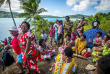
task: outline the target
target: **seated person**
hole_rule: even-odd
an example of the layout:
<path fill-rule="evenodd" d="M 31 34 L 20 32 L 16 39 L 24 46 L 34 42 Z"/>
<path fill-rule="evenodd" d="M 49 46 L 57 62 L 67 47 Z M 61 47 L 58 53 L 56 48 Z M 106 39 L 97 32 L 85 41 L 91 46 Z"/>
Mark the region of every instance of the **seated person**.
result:
<path fill-rule="evenodd" d="M 107 43 L 103 48 L 102 55 L 108 55 L 106 54 L 110 53 L 110 38 L 107 42 Z"/>
<path fill-rule="evenodd" d="M 63 50 L 67 47 L 71 47 L 72 46 L 71 35 L 70 34 L 66 34 L 66 38 L 64 40 L 62 47 L 59 47 L 59 53 L 63 52 L 61 51 Z"/>
<path fill-rule="evenodd" d="M 44 39 L 40 39 L 39 42 L 39 46 L 40 44 L 39 48 L 38 48 L 41 53 L 41 58 L 45 60 L 46 59 L 51 59 L 51 56 L 53 56 L 55 51 L 56 50 L 50 50 L 49 46 L 48 45 L 45 41 Z"/>
<path fill-rule="evenodd" d="M 109 54 L 107 55 L 106 55 L 102 57 L 98 60 L 98 64 L 95 71 L 90 74 L 110 74 L 110 54 Z"/>
<path fill-rule="evenodd" d="M 95 16 L 95 21 L 92 22 L 92 27 L 93 29 L 97 29 L 99 27 L 100 23 L 100 21 L 98 21 L 98 16 Z"/>
<path fill-rule="evenodd" d="M 81 37 L 76 39 L 75 42 L 75 47 L 72 47 L 72 50 L 76 52 L 77 55 L 77 53 L 83 55 L 86 53 L 85 47 L 86 49 L 86 45 L 87 43 L 85 39 L 86 39 L 86 36 L 85 35 L 81 35 Z"/>
<path fill-rule="evenodd" d="M 100 41 L 102 41 L 102 37 L 100 36 L 102 36 L 102 32 L 99 31 L 99 33 L 98 31 L 96 36 L 93 40 L 94 47 L 95 46 L 96 46 L 100 45 Z"/>
<path fill-rule="evenodd" d="M 93 57 L 93 62 L 97 62 L 98 58 L 100 58 L 102 55 L 103 47 L 102 46 L 102 42 L 100 41 L 99 43 L 101 44 L 97 47 L 93 47 L 93 51 L 92 54 L 94 58 Z"/>
<path fill-rule="evenodd" d="M 108 40 L 110 37 L 107 35 L 105 35 L 104 38 L 104 40 L 102 40 L 102 46 L 106 45 Z"/>
<path fill-rule="evenodd" d="M 56 59 L 55 68 L 54 74 L 69 74 L 70 72 L 70 74 L 74 72 L 75 72 L 76 64 L 74 58 L 72 58 L 73 52 L 71 48 L 70 47 L 66 47 L 63 52 L 63 54 L 61 54 L 57 55 Z"/>

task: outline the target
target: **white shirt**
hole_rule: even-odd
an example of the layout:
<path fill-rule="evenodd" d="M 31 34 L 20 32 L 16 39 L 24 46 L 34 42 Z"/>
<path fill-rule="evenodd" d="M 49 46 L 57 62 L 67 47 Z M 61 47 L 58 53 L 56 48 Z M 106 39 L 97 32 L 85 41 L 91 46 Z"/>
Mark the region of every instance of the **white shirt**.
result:
<path fill-rule="evenodd" d="M 57 23 L 54 24 L 54 28 L 55 28 L 55 30 L 58 30 L 58 28 L 57 28 L 59 25 Z M 56 26 L 57 26 L 57 27 Z"/>
<path fill-rule="evenodd" d="M 45 34 L 41 34 L 41 38 L 44 39 L 46 39 L 47 35 Z"/>

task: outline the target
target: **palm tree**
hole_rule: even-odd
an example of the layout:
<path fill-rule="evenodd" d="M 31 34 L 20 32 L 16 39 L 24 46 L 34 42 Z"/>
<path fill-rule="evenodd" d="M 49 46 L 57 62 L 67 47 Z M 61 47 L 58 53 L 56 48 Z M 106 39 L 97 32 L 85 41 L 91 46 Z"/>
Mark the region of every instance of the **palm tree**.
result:
<path fill-rule="evenodd" d="M 22 6 L 21 7 L 24 11 L 24 13 L 22 13 L 18 16 L 21 17 L 26 17 L 25 21 L 29 21 L 29 23 L 32 19 L 34 21 L 35 33 L 35 39 L 37 37 L 36 34 L 36 25 L 35 20 L 39 20 L 40 16 L 37 14 L 39 14 L 43 12 L 47 12 L 48 11 L 43 8 L 40 8 L 39 10 L 39 5 L 41 1 L 42 0 L 21 0 L 21 4 Z"/>
<path fill-rule="evenodd" d="M 0 0 L 0 7 L 6 2 L 9 6 L 10 12 L 15 26 L 16 26 L 16 25 L 13 15 L 11 8 L 11 2 L 10 1 L 12 0 Z"/>

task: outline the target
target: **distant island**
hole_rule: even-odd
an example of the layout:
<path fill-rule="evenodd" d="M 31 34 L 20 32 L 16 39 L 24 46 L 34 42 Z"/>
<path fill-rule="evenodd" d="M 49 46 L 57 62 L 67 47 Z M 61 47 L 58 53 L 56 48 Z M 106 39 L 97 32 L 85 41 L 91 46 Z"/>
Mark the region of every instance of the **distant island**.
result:
<path fill-rule="evenodd" d="M 11 18 L 11 16 L 10 12 L 0 11 L 0 18 Z M 85 16 L 85 18 L 89 16 L 86 15 L 78 14 L 74 15 L 67 15 L 71 18 L 78 18 L 78 19 L 82 17 L 83 16 Z M 43 18 L 64 18 L 65 16 L 62 17 L 49 15 L 39 15 Z M 18 15 L 21 13 L 13 12 L 13 14 L 14 18 L 18 18 Z"/>

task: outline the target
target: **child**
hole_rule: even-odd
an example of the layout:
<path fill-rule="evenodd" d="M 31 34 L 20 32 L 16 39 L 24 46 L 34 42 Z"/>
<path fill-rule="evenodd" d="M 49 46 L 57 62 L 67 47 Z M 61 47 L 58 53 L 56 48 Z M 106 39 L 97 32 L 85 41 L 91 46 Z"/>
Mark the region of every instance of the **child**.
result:
<path fill-rule="evenodd" d="M 74 44 L 76 37 L 75 29 L 73 29 L 71 33 L 71 40 L 73 44 Z"/>
<path fill-rule="evenodd" d="M 56 44 L 55 38 L 54 35 L 55 37 L 55 31 L 53 27 L 53 24 L 52 24 L 50 29 L 49 32 L 50 40 L 51 46 L 52 48 L 52 41 L 54 40 Z"/>
<path fill-rule="evenodd" d="M 81 35 L 81 37 L 76 39 L 75 42 L 75 47 L 72 47 L 73 51 L 77 52 L 75 53 L 77 54 L 78 53 L 82 55 L 84 55 L 86 52 L 85 48 L 87 43 L 85 39 L 86 39 L 86 36 L 85 35 Z"/>
<path fill-rule="evenodd" d="M 39 46 L 40 44 L 39 48 L 38 48 L 41 53 L 41 58 L 45 60 L 46 59 L 51 59 L 51 56 L 53 56 L 55 51 L 56 50 L 50 50 L 48 44 L 43 40 L 45 39 L 40 39 L 39 42 Z"/>
<path fill-rule="evenodd" d="M 47 35 L 46 35 L 44 30 L 43 29 L 41 36 L 41 38 L 45 40 L 45 43 L 47 39 Z"/>
<path fill-rule="evenodd" d="M 101 44 L 97 47 L 93 47 L 93 51 L 92 54 L 94 58 L 93 57 L 93 62 L 95 62 L 99 59 L 97 58 L 101 58 L 99 57 L 102 56 L 103 47 L 102 46 L 102 42 L 100 41 L 99 43 Z"/>
<path fill-rule="evenodd" d="M 102 46 L 106 45 L 108 40 L 110 37 L 107 35 L 105 35 L 104 38 L 104 40 L 102 40 Z"/>
<path fill-rule="evenodd" d="M 94 47 L 95 46 L 96 46 L 100 45 L 100 41 L 102 41 L 102 37 L 100 36 L 102 36 L 102 32 L 99 31 L 99 33 L 98 31 L 96 36 L 93 40 Z"/>
<path fill-rule="evenodd" d="M 70 47 L 66 47 L 64 50 L 63 54 L 61 54 L 57 55 L 56 59 L 55 68 L 54 74 L 69 74 L 70 73 L 71 74 L 72 72 L 76 72 L 75 71 L 76 66 L 74 58 L 72 58 L 73 52 L 71 48 Z"/>
<path fill-rule="evenodd" d="M 72 46 L 72 42 L 70 38 L 71 38 L 71 35 L 70 34 L 66 34 L 66 38 L 64 40 L 62 47 L 59 47 L 59 53 L 63 53 L 61 52 L 67 47 L 71 47 Z"/>
<path fill-rule="evenodd" d="M 62 25 L 61 21 L 58 21 L 58 26 L 59 24 L 58 31 L 58 35 L 57 39 L 58 37 L 57 44 L 57 49 L 60 45 L 60 39 L 61 39 L 63 35 L 62 34 Z"/>

